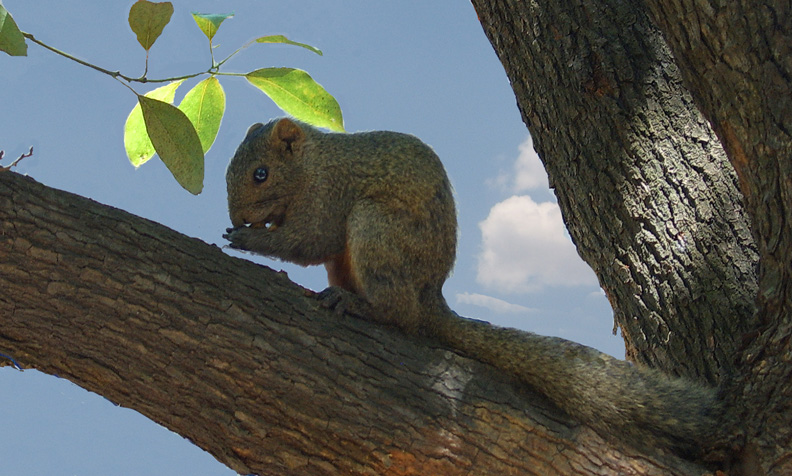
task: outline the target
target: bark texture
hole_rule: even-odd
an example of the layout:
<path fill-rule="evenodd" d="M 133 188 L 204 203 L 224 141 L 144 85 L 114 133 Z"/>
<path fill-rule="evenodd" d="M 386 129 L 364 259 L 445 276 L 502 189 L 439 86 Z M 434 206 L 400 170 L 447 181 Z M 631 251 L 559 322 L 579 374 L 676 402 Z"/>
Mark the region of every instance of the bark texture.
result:
<path fill-rule="evenodd" d="M 745 448 L 732 469 L 735 474 L 792 474 L 792 395 L 790 355 L 792 292 L 792 159 L 792 5 L 787 1 L 644 1 L 526 2 L 474 0 L 480 19 L 511 80 L 521 111 L 544 161 L 569 228 L 583 258 L 594 268 L 614 307 L 616 320 L 623 330 L 630 358 L 673 372 L 722 383 L 725 400 L 735 408 L 734 420 L 745 423 Z"/>
<path fill-rule="evenodd" d="M 760 470 L 769 474 L 792 475 L 792 405 L 792 373 L 790 339 L 792 335 L 792 187 L 792 37 L 792 6 L 789 1 L 680 1 L 667 2 L 647 0 L 654 18 L 663 30 L 674 52 L 689 88 L 721 139 L 740 180 L 740 186 L 745 197 L 760 255 L 760 285 L 757 303 L 759 327 L 741 355 L 737 376 L 731 389 L 739 404 L 741 419 L 747 422 L 749 442 Z"/>
<path fill-rule="evenodd" d="M 571 236 L 584 260 L 594 269 L 614 309 L 614 317 L 625 338 L 629 360 L 717 385 L 721 372 L 730 370 L 740 335 L 753 328 L 757 256 L 734 173 L 716 136 L 695 106 L 660 32 L 651 24 L 641 2 L 593 1 L 558 2 L 545 0 L 527 2 L 473 0 L 481 22 L 505 68 L 535 146 L 544 163 Z"/>
<path fill-rule="evenodd" d="M 380 474 L 391 475 L 572 475 L 576 474 L 679 475 L 703 474 L 706 469 L 671 456 L 646 454 L 620 443 L 607 442 L 588 428 L 577 425 L 542 398 L 485 365 L 463 357 L 428 340 L 406 337 L 398 331 L 323 309 L 313 293 L 290 283 L 285 275 L 223 254 L 219 249 L 127 213 L 67 193 L 53 190 L 12 172 L 0 173 L 0 347 L 24 366 L 64 377 L 121 405 L 132 408 L 189 439 L 241 474 L 282 475 Z"/>

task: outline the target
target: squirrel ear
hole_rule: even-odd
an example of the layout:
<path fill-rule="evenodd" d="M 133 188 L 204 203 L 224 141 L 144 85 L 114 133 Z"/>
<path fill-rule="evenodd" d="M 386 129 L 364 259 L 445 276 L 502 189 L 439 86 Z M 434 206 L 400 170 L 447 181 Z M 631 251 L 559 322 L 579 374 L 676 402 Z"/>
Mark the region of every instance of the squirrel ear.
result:
<path fill-rule="evenodd" d="M 246 134 L 245 139 L 246 139 L 251 136 L 251 134 L 257 131 L 264 126 L 262 123 L 256 123 L 252 125 L 251 125 L 247 131 Z"/>
<path fill-rule="evenodd" d="M 301 142 L 304 137 L 304 133 L 299 125 L 287 118 L 282 118 L 275 125 L 272 134 L 272 140 L 276 146 L 285 151 L 294 152 L 296 146 Z"/>

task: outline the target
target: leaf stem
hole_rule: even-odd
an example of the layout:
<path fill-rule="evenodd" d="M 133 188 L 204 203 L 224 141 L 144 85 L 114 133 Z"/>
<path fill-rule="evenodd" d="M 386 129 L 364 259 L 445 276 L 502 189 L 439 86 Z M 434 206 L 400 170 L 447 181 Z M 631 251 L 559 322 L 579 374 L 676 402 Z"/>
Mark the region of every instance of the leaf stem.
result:
<path fill-rule="evenodd" d="M 117 71 L 112 71 L 93 64 L 83 60 L 63 51 L 49 45 L 35 38 L 33 34 L 22 32 L 23 36 L 33 42 L 59 55 L 112 77 L 116 79 L 123 80 L 127 82 L 150 83 L 163 83 L 192 78 L 205 74 L 212 74 L 212 71 L 204 71 L 196 73 L 175 77 L 156 79 L 150 79 L 145 77 L 145 72 L 143 76 L 137 78 L 129 77 Z"/>
<path fill-rule="evenodd" d="M 212 66 L 212 70 L 215 70 L 218 65 L 215 62 L 213 51 L 214 51 L 212 40 L 210 37 L 209 42 L 210 55 Z"/>
<path fill-rule="evenodd" d="M 217 68 L 221 67 L 223 64 L 229 60 L 238 53 L 251 45 L 255 42 L 255 39 L 249 41 L 242 46 L 238 48 L 224 59 L 218 63 L 216 64 Z"/>

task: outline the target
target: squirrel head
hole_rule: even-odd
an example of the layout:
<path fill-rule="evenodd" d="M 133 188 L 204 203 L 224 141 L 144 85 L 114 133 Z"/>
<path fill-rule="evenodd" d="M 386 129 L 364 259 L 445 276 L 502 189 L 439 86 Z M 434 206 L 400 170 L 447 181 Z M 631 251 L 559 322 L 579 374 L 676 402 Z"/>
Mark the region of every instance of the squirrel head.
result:
<path fill-rule="evenodd" d="M 260 123 L 252 125 L 248 130 L 245 138 L 238 148 L 228 167 L 226 175 L 227 184 L 229 213 L 233 227 L 248 226 L 256 228 L 264 228 L 273 231 L 282 224 L 286 217 L 288 205 L 300 191 L 304 181 L 299 179 L 301 172 L 300 154 L 305 141 L 305 132 L 301 125 L 287 118 L 283 118 L 264 125 Z"/>

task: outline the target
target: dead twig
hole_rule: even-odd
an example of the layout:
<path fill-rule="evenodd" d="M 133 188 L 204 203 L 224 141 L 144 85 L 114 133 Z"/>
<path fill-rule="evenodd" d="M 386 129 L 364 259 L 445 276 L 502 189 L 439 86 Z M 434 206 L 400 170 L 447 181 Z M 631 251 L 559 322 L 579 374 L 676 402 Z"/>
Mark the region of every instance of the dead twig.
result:
<path fill-rule="evenodd" d="M 31 146 L 28 152 L 22 154 L 8 166 L 4 167 L 0 166 L 0 172 L 8 171 L 13 167 L 17 165 L 22 159 L 32 156 L 33 152 L 33 147 Z M 2 160 L 5 154 L 4 150 L 0 150 L 0 161 Z"/>

